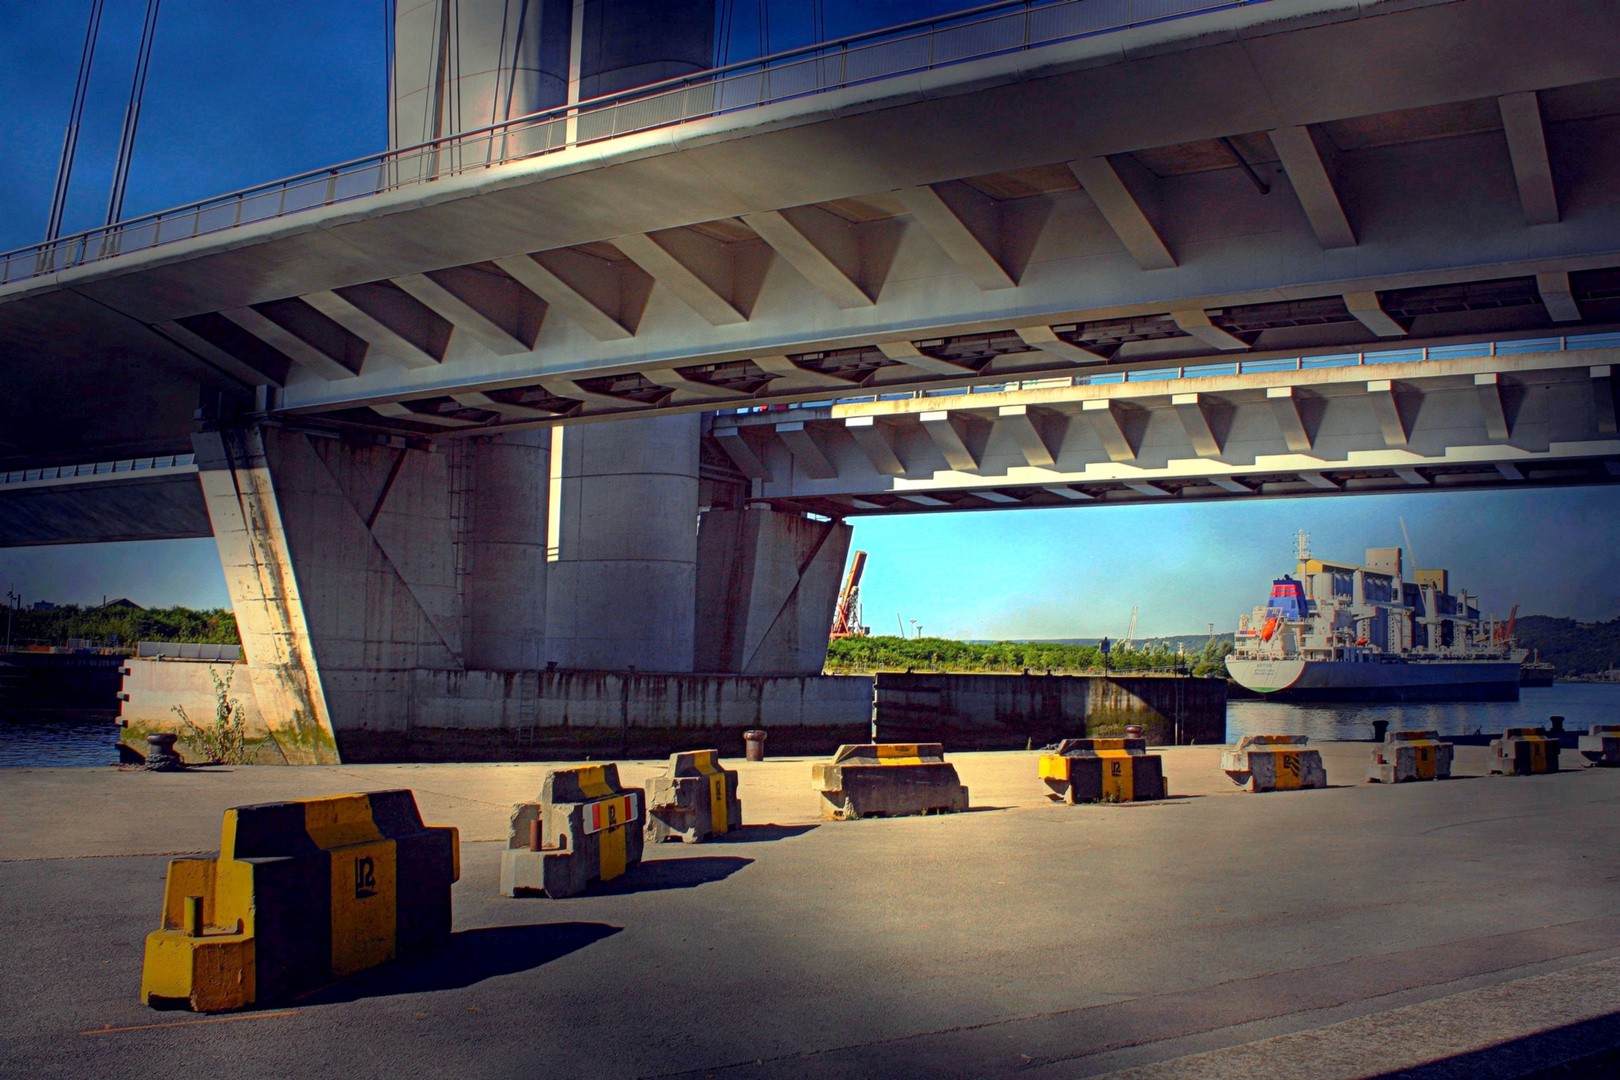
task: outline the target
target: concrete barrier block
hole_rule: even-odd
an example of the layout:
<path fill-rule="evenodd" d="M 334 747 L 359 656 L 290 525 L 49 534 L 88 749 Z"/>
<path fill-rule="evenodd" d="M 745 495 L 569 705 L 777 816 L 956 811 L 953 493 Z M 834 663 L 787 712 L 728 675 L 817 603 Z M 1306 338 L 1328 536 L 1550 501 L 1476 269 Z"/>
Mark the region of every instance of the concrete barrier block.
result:
<path fill-rule="evenodd" d="M 1450 778 L 1454 747 L 1451 743 L 1442 742 L 1436 730 L 1388 732 L 1383 746 L 1372 752 L 1368 770 L 1368 782 L 1396 783 Z"/>
<path fill-rule="evenodd" d="M 1587 734 L 1580 737 L 1578 741 L 1578 750 L 1587 761 L 1595 765 L 1604 766 L 1620 766 L 1620 725 L 1591 725 Z"/>
<path fill-rule="evenodd" d="M 1307 788 L 1326 788 L 1327 780 L 1319 750 L 1307 749 L 1308 737 L 1301 735 L 1279 735 L 1264 734 L 1244 736 L 1233 746 L 1223 751 L 1221 768 L 1239 786 L 1248 785 L 1251 791 L 1258 792 Z"/>
<path fill-rule="evenodd" d="M 502 853 L 499 891 L 504 897 L 539 891 L 552 899 L 582 894 L 593 881 L 612 881 L 641 862 L 644 842 L 645 791 L 621 785 L 616 763 L 556 769 L 546 775 L 538 801 L 513 806 L 508 849 Z"/>
<path fill-rule="evenodd" d="M 944 760 L 941 743 L 916 744 L 865 744 L 841 746 L 830 761 L 812 765 L 812 787 L 821 794 L 821 815 L 824 820 L 845 820 L 870 816 L 902 816 L 943 812 L 961 812 L 968 808 L 968 790 L 960 782 L 954 766 Z"/>
<path fill-rule="evenodd" d="M 1098 801 L 1125 802 L 1165 798 L 1161 755 L 1147 755 L 1145 738 L 1084 738 L 1063 740 L 1052 753 L 1042 755 L 1038 764 L 1038 777 L 1046 783 L 1050 799 L 1071 805 Z"/>
<path fill-rule="evenodd" d="M 168 867 L 161 928 L 146 937 L 141 993 L 143 1003 L 184 1002 L 198 1012 L 224 1011 L 286 998 L 447 939 L 451 929 L 451 885 L 459 876 L 459 833 L 452 827 L 423 826 L 411 791 L 400 790 L 238 807 L 225 811 L 218 857 L 175 859 Z"/>
<path fill-rule="evenodd" d="M 718 750 L 710 749 L 672 754 L 668 773 L 648 780 L 645 840 L 651 844 L 679 838 L 686 843 L 700 842 L 712 835 L 724 834 L 742 825 L 742 814 L 738 791 L 738 772 L 720 768 Z"/>
<path fill-rule="evenodd" d="M 1508 775 L 1532 775 L 1559 771 L 1560 741 L 1555 737 L 1548 736 L 1542 727 L 1507 728 L 1501 738 L 1490 741 L 1490 773 Z"/>

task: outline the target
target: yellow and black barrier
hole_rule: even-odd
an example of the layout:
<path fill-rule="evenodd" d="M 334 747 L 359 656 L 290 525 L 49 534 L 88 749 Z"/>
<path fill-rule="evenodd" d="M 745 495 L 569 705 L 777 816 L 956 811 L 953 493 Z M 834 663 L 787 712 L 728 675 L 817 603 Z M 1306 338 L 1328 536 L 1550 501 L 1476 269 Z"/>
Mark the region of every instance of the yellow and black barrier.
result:
<path fill-rule="evenodd" d="M 968 790 L 960 782 L 954 766 L 944 760 L 941 743 L 924 744 L 866 744 L 841 746 L 830 761 L 812 765 L 812 787 L 820 793 L 822 817 L 827 820 L 845 820 L 871 816 L 896 816 L 963 811 L 968 808 Z"/>
<path fill-rule="evenodd" d="M 538 801 L 513 806 L 508 850 L 502 853 L 500 892 L 504 897 L 539 891 L 554 899 L 583 893 L 592 881 L 610 881 L 641 862 L 644 842 L 644 791 L 621 786 L 616 763 L 560 768 L 546 775 Z"/>
<path fill-rule="evenodd" d="M 1327 787 L 1327 778 L 1319 750 L 1307 749 L 1308 737 L 1303 735 L 1280 735 L 1263 734 L 1242 736 L 1234 746 L 1224 749 L 1220 767 L 1236 785 L 1248 785 L 1252 791 L 1258 792 Z"/>
<path fill-rule="evenodd" d="M 1560 771 L 1559 759 L 1561 744 L 1556 736 L 1549 736 L 1541 727 L 1506 728 L 1502 737 L 1490 742 L 1491 774 L 1532 775 Z"/>
<path fill-rule="evenodd" d="M 648 808 L 645 836 L 647 843 L 659 843 L 673 839 L 695 844 L 712 835 L 722 835 L 742 825 L 742 812 L 738 792 L 738 772 L 720 767 L 718 750 L 707 749 L 671 754 L 668 773 L 650 778 L 647 789 Z"/>
<path fill-rule="evenodd" d="M 279 1000 L 445 940 L 451 929 L 451 885 L 459 876 L 459 833 L 454 827 L 423 826 L 411 791 L 399 790 L 238 807 L 225 811 L 218 857 L 173 859 L 168 868 L 161 928 L 146 937 L 141 996 L 144 1003 L 185 1002 L 198 1012 L 216 1012 Z"/>
<path fill-rule="evenodd" d="M 1450 778 L 1454 747 L 1451 743 L 1441 741 L 1437 730 L 1388 732 L 1383 745 L 1372 753 L 1368 769 L 1368 782 L 1397 783 Z"/>
<path fill-rule="evenodd" d="M 1062 740 L 1053 753 L 1042 754 L 1038 764 L 1038 776 L 1047 785 L 1049 798 L 1071 805 L 1094 802 L 1127 802 L 1165 798 L 1161 755 L 1147 755 L 1145 738 L 1082 738 Z"/>
<path fill-rule="evenodd" d="M 1578 750 L 1585 759 L 1593 765 L 1614 767 L 1620 765 L 1620 725 L 1594 725 L 1589 726 L 1587 734 L 1578 738 Z"/>

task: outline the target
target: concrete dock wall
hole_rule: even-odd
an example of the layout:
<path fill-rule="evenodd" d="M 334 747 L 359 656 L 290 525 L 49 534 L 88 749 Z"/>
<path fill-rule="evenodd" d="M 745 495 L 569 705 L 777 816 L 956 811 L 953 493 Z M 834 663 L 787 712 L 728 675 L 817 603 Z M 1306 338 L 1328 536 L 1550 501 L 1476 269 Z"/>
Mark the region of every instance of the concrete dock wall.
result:
<path fill-rule="evenodd" d="M 1166 676 L 1036 676 L 980 674 L 879 673 L 876 677 L 878 739 L 885 742 L 940 741 L 949 749 L 1020 749 L 1045 745 L 1062 738 L 1122 734 L 1126 724 L 1141 724 L 1150 743 L 1163 745 L 1225 742 L 1225 680 Z"/>

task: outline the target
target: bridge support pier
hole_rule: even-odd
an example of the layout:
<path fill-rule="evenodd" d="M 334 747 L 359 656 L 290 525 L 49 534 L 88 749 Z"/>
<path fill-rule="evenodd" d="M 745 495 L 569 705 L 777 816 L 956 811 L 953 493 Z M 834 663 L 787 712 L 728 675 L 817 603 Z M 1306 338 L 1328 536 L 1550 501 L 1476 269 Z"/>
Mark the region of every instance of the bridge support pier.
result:
<path fill-rule="evenodd" d="M 248 663 L 259 761 L 336 762 L 346 738 L 407 737 L 414 724 L 488 726 L 480 705 L 457 697 L 458 679 L 542 669 L 691 674 L 819 675 L 851 528 L 766 509 L 708 511 L 699 530 L 699 417 L 673 417 L 445 441 L 432 451 L 358 443 L 265 425 L 210 431 L 194 436 L 200 480 Z"/>

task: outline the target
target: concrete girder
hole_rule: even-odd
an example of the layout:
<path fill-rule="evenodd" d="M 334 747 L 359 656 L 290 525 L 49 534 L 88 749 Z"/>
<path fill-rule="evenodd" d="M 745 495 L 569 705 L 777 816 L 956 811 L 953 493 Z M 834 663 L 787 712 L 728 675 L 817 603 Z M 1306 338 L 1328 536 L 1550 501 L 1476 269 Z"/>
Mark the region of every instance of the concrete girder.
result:
<path fill-rule="evenodd" d="M 1087 399 L 1082 404 L 1082 415 L 1086 417 L 1101 441 L 1110 460 L 1116 462 L 1136 461 L 1146 417 L 1139 408 L 1109 399 Z"/>
<path fill-rule="evenodd" d="M 1068 485 L 1053 485 L 1042 488 L 1047 492 L 1066 500 L 1074 502 L 1093 501 L 1095 497 L 1083 491 Z"/>
<path fill-rule="evenodd" d="M 1526 221 L 1530 225 L 1553 224 L 1560 220 L 1558 201 L 1549 161 L 1538 95 L 1534 90 L 1499 96 L 1498 105 Z"/>
<path fill-rule="evenodd" d="M 191 325 L 172 320 L 158 322 L 153 328 L 183 348 L 199 356 L 228 375 L 248 385 L 272 385 L 279 388 L 284 386 L 292 361 L 278 350 L 218 315 L 207 315 L 187 320 Z M 239 355 L 242 342 L 236 348 L 227 348 L 214 339 L 220 337 L 219 333 L 207 334 L 202 322 L 213 323 L 216 331 L 227 327 L 252 343 L 246 351 L 252 356 Z"/>
<path fill-rule="evenodd" d="M 1126 481 L 1122 485 L 1130 490 L 1142 495 L 1154 498 L 1165 498 L 1172 497 L 1173 493 L 1160 485 L 1146 481 Z"/>
<path fill-rule="evenodd" d="M 1578 304 L 1573 296 L 1567 271 L 1536 274 L 1537 291 L 1550 318 L 1556 322 L 1568 322 L 1581 321 L 1582 315 Z"/>
<path fill-rule="evenodd" d="M 1067 164 L 1105 220 L 1142 270 L 1170 269 L 1178 264 L 1165 245 L 1138 196 L 1128 188 L 1113 164 L 1105 157 L 1071 159 Z"/>
<path fill-rule="evenodd" d="M 1063 340 L 1048 325 L 1016 328 L 1017 335 L 1027 344 L 1034 348 L 1075 364 L 1085 364 L 1106 363 L 1108 358 Z"/>
<path fill-rule="evenodd" d="M 270 346 L 328 381 L 351 378 L 359 374 L 367 351 L 365 342 L 301 300 L 294 299 L 224 310 L 222 316 Z"/>
<path fill-rule="evenodd" d="M 1343 299 L 1349 312 L 1369 330 L 1381 338 L 1403 337 L 1407 334 L 1406 329 L 1384 311 L 1375 292 L 1344 293 Z"/>
<path fill-rule="evenodd" d="M 436 348 L 431 345 L 425 346 L 418 335 L 407 336 L 387 319 L 383 307 L 375 302 L 376 289 L 359 286 L 341 292 L 325 290 L 305 295 L 302 299 L 313 308 L 408 368 L 429 368 L 442 363 L 449 336 L 448 324 L 437 337 Z M 424 315 L 442 322 L 435 314 L 402 291 L 394 289 L 399 301 L 417 306 Z"/>
<path fill-rule="evenodd" d="M 1512 463 L 1497 463 L 1495 467 L 1499 474 L 1506 480 L 1517 482 L 1525 480 L 1525 475 L 1522 470 Z"/>
<path fill-rule="evenodd" d="M 470 391 L 450 395 L 455 401 L 469 407 L 494 412 L 506 419 L 519 421 L 549 419 L 565 414 L 495 399 L 482 392 Z"/>
<path fill-rule="evenodd" d="M 1319 472 L 1303 471 L 1298 474 L 1302 481 L 1317 489 L 1324 490 L 1338 491 L 1343 490 L 1343 484 Z"/>
<path fill-rule="evenodd" d="M 652 276 L 630 260 L 614 261 L 566 248 L 492 260 L 495 264 L 599 340 L 627 340 L 635 335 L 653 285 Z"/>
<path fill-rule="evenodd" d="M 994 489 L 978 489 L 970 493 L 975 497 L 988 502 L 1003 505 L 1015 505 L 1020 503 L 1024 500 Z"/>
<path fill-rule="evenodd" d="M 1324 250 L 1357 246 L 1357 240 L 1338 197 L 1330 171 L 1335 155 L 1332 144 L 1309 127 L 1297 125 L 1272 130 L 1269 135 L 1316 237 Z"/>
<path fill-rule="evenodd" d="M 775 424 L 775 432 L 793 455 L 795 464 L 803 470 L 806 475 L 814 479 L 835 479 L 838 475 L 837 468 L 828 455 L 821 435 L 801 420 Z"/>
<path fill-rule="evenodd" d="M 742 429 L 735 427 L 716 427 L 711 431 L 718 444 L 749 480 L 773 481 L 773 475 L 761 455 L 744 438 Z"/>
<path fill-rule="evenodd" d="M 1010 433 L 1027 463 L 1034 467 L 1055 466 L 1068 427 L 1069 417 L 1062 413 L 1019 404 L 999 407 L 997 422 Z"/>
<path fill-rule="evenodd" d="M 908 502 L 918 505 L 937 508 L 942 507 L 949 507 L 955 505 L 947 501 L 928 495 L 916 494 L 904 494 L 899 497 Z"/>
<path fill-rule="evenodd" d="M 893 193 L 916 221 L 981 290 L 990 291 L 1016 287 L 1017 283 L 1008 272 L 999 256 L 995 211 L 989 200 L 970 189 L 954 190 L 952 202 L 941 194 L 939 186 L 923 185 L 899 190 Z"/>
<path fill-rule="evenodd" d="M 840 308 L 847 309 L 872 306 L 875 298 L 862 287 L 863 261 L 860 237 L 855 226 L 823 210 L 811 206 L 743 215 L 742 220 L 813 286 Z"/>
<path fill-rule="evenodd" d="M 1213 324 L 1205 310 L 1195 308 L 1170 312 L 1171 317 L 1178 327 L 1191 336 L 1221 351 L 1244 351 L 1250 348 L 1249 344 Z"/>
<path fill-rule="evenodd" d="M 805 388 L 849 388 L 859 386 L 858 382 L 800 366 L 785 355 L 763 355 L 750 358 L 755 365 L 772 376 L 771 389 L 776 391 Z"/>
<path fill-rule="evenodd" d="M 887 357 L 922 371 L 935 375 L 956 376 L 978 374 L 975 368 L 931 356 L 918 349 L 912 342 L 906 341 L 878 343 L 876 347 Z"/>
<path fill-rule="evenodd" d="M 1197 454 L 1205 459 L 1221 456 L 1234 411 L 1231 405 L 1223 400 L 1210 395 L 1198 393 L 1185 393 L 1172 395 L 1172 405 Z"/>
<path fill-rule="evenodd" d="M 906 473 L 906 467 L 898 456 L 892 427 L 871 416 L 845 418 L 845 430 L 854 440 L 878 474 L 886 476 L 898 476 Z"/>
<path fill-rule="evenodd" d="M 1304 453 L 1313 450 L 1317 430 L 1326 405 L 1321 399 L 1292 387 L 1268 387 L 1266 393 L 1289 451 Z"/>
<path fill-rule="evenodd" d="M 640 374 L 651 382 L 670 388 L 673 392 L 670 399 L 671 404 L 683 404 L 696 401 L 717 400 L 729 400 L 751 397 L 748 392 L 689 379 L 676 368 L 644 369 Z"/>
<path fill-rule="evenodd" d="M 523 284 L 490 263 L 409 274 L 393 278 L 393 283 L 498 356 L 516 356 L 532 352 L 547 310 L 546 302 Z"/>
<path fill-rule="evenodd" d="M 1370 380 L 1366 386 L 1386 447 L 1407 447 L 1422 400 L 1422 392 L 1390 380 Z"/>
<path fill-rule="evenodd" d="M 464 428 L 480 426 L 477 421 L 431 413 L 416 412 L 402 402 L 383 402 L 371 404 L 370 409 L 381 416 L 392 419 L 403 419 L 424 424 L 448 428 Z"/>
<path fill-rule="evenodd" d="M 612 243 L 633 262 L 700 316 L 714 326 L 736 325 L 748 321 L 747 307 L 739 302 L 737 288 L 740 268 L 735 265 L 735 253 L 726 250 L 732 246 L 686 229 L 675 229 L 649 234 L 633 234 L 614 238 Z"/>
<path fill-rule="evenodd" d="M 1256 494 L 1258 489 L 1233 477 L 1213 477 L 1209 479 L 1209 483 L 1225 491 L 1235 494 Z"/>
<path fill-rule="evenodd" d="M 1492 443 L 1507 443 L 1512 436 L 1513 416 L 1505 399 L 1497 373 L 1477 373 L 1473 380 L 1476 387 L 1487 434 Z"/>
<path fill-rule="evenodd" d="M 1432 486 L 1432 481 L 1421 473 L 1418 469 L 1410 467 L 1396 467 L 1391 471 L 1409 486 L 1418 487 Z"/>
<path fill-rule="evenodd" d="M 575 379 L 562 376 L 551 376 L 538 379 L 539 384 L 548 392 L 558 397 L 579 401 L 586 405 L 610 408 L 614 410 L 652 408 L 653 404 L 635 399 L 591 390 L 583 386 Z"/>
<path fill-rule="evenodd" d="M 982 419 L 964 414 L 941 411 L 919 413 L 919 421 L 944 457 L 949 468 L 958 472 L 972 472 L 978 470 L 991 427 Z"/>
<path fill-rule="evenodd" d="M 1590 383 L 1593 400 L 1595 425 L 1599 433 L 1612 435 L 1617 433 L 1617 415 L 1615 389 L 1612 373 L 1612 365 L 1596 365 L 1589 368 Z"/>

